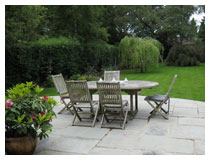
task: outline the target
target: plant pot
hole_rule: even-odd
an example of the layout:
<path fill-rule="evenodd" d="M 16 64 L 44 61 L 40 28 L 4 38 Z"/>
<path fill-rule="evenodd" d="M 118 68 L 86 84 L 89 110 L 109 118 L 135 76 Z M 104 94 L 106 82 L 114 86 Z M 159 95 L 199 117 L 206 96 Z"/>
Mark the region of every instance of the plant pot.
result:
<path fill-rule="evenodd" d="M 25 137 L 9 138 L 5 137 L 5 149 L 7 154 L 12 155 L 29 155 L 33 154 L 34 151 L 36 147 L 37 143 L 37 138 L 34 139 L 32 136 L 23 136 Z"/>

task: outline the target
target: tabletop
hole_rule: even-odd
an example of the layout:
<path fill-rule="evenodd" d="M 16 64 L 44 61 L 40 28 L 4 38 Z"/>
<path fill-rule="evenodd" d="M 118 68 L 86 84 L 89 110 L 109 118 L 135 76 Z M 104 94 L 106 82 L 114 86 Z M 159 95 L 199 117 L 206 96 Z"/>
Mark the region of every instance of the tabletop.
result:
<path fill-rule="evenodd" d="M 128 81 L 120 81 L 120 84 L 121 90 L 132 90 L 141 89 L 148 88 L 152 88 L 159 85 L 159 83 L 157 82 L 150 81 L 134 80 L 130 80 Z M 89 81 L 87 82 L 88 84 L 88 88 L 91 89 L 97 89 L 96 82 L 98 81 Z"/>

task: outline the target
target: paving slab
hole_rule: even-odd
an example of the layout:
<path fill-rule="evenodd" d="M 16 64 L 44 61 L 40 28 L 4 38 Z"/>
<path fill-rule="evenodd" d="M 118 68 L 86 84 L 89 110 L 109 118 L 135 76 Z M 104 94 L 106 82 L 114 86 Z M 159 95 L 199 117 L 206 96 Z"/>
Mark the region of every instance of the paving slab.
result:
<path fill-rule="evenodd" d="M 163 136 L 167 136 L 169 132 L 169 131 L 171 125 L 176 125 L 177 123 L 177 118 L 175 117 L 171 117 L 167 120 L 163 118 L 160 116 L 153 116 L 148 123 L 148 124 L 145 130 L 144 134 L 149 135 Z"/>
<path fill-rule="evenodd" d="M 189 108 L 179 107 L 175 107 L 173 112 L 172 116 L 177 117 L 198 117 L 198 110 L 194 108 Z"/>
<path fill-rule="evenodd" d="M 179 138 L 188 139 L 205 139 L 205 128 L 200 126 L 188 126 L 176 125 L 178 126 L 171 127 L 169 137 Z"/>
<path fill-rule="evenodd" d="M 128 121 L 128 122 L 125 127 L 126 130 L 140 130 L 138 131 L 142 130 L 143 131 L 147 125 L 147 122 L 149 121 L 142 119 L 134 119 L 136 120 L 132 120 Z"/>
<path fill-rule="evenodd" d="M 75 138 L 67 137 L 69 138 L 57 136 L 54 136 L 49 139 L 52 139 L 53 137 L 53 140 L 46 141 L 41 144 L 43 146 L 40 146 L 42 149 L 39 148 L 39 146 L 37 146 L 38 148 L 36 152 L 36 153 L 42 150 L 51 150 L 63 152 L 67 152 L 81 154 L 87 154 L 99 141 L 100 140 L 92 139 L 79 138 Z"/>
<path fill-rule="evenodd" d="M 205 141 L 203 140 L 195 140 L 195 146 L 196 154 L 200 155 L 204 155 L 205 153 Z"/>
<path fill-rule="evenodd" d="M 198 117 L 203 118 L 205 118 L 205 112 L 199 112 Z"/>
<path fill-rule="evenodd" d="M 140 155 L 143 153 L 139 150 L 128 150 L 130 149 L 126 150 L 124 149 L 108 148 L 101 147 L 97 147 L 95 148 L 88 153 L 91 155 Z"/>
<path fill-rule="evenodd" d="M 173 106 L 178 107 L 191 108 L 197 109 L 198 107 L 197 103 L 195 102 L 188 103 L 187 101 L 183 102 L 179 102 L 175 103 L 175 105 Z"/>
<path fill-rule="evenodd" d="M 133 130 L 112 130 L 108 135 L 103 138 L 97 146 L 102 147 L 110 148 L 125 149 L 133 149 L 138 139 L 141 135 L 142 133 L 141 131 Z"/>
<path fill-rule="evenodd" d="M 178 124 L 183 125 L 198 126 L 203 126 L 204 128 L 205 124 L 205 119 L 201 118 L 191 118 L 181 117 L 179 118 L 178 119 Z"/>
<path fill-rule="evenodd" d="M 53 133 L 53 135 L 61 136 L 65 137 L 69 137 L 73 138 L 73 137 L 77 138 L 94 139 L 102 139 L 102 137 L 106 135 L 110 130 L 111 129 L 99 128 L 86 127 L 76 126 L 72 126 L 70 127 L 59 129 L 55 129 Z"/>
<path fill-rule="evenodd" d="M 159 136 L 146 135 L 142 136 L 135 147 L 135 149 L 151 150 L 153 151 L 166 152 L 164 153 L 171 152 L 181 154 L 193 154 L 194 148 L 194 146 L 193 141 L 189 140 L 184 140 L 180 139 L 170 138 L 163 136 Z"/>
<path fill-rule="evenodd" d="M 164 152 L 156 150 L 148 151 L 150 150 L 143 150 L 142 153 L 142 155 L 173 155 L 178 153 L 176 153 Z"/>
<path fill-rule="evenodd" d="M 65 128 L 71 125 L 72 124 L 73 116 L 69 114 L 70 115 L 63 115 L 65 114 L 60 115 L 62 114 L 57 114 L 57 117 L 52 120 L 53 129 L 54 128 L 58 128 L 56 129 L 61 128 Z"/>

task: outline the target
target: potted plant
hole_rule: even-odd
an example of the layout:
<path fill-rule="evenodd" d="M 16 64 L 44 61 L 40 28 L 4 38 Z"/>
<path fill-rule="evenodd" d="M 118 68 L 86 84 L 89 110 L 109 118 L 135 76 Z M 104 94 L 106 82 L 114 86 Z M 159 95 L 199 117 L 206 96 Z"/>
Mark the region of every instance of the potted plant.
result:
<path fill-rule="evenodd" d="M 32 82 L 27 82 L 25 83 L 17 84 L 12 88 L 7 90 L 6 94 L 5 107 L 5 148 L 7 154 L 31 154 L 34 152 L 37 142 L 37 137 L 41 139 L 48 137 L 48 133 L 52 131 L 52 126 L 51 122 L 54 117 L 56 117 L 55 113 L 53 110 L 53 106 L 55 106 L 57 102 L 54 99 L 47 96 L 39 97 L 39 93 L 44 89 L 42 88 Z"/>

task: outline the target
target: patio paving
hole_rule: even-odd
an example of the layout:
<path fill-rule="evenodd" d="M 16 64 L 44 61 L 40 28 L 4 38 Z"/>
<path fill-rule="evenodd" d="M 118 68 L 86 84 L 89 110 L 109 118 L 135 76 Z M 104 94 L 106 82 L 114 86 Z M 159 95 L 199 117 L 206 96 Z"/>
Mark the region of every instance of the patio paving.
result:
<path fill-rule="evenodd" d="M 144 96 L 138 96 L 139 105 L 138 106 L 139 110 L 133 120 L 129 120 L 124 130 L 114 129 L 100 128 L 100 121 L 96 123 L 95 128 L 76 126 L 71 126 L 73 116 L 67 111 L 65 111 L 61 114 L 57 114 L 57 118 L 53 119 L 53 130 L 47 139 L 38 142 L 34 155 L 186 155 L 201 155 L 205 154 L 205 103 L 198 101 L 171 98 L 171 107 L 169 120 L 164 120 L 158 113 L 148 121 L 147 119 L 152 108 L 144 101 Z M 54 109 L 56 113 L 64 106 L 59 103 Z M 129 100 L 129 96 L 123 94 L 123 99 Z M 98 96 L 94 95 L 93 99 L 98 101 Z M 59 101 L 59 97 L 55 96 L 54 98 Z"/>

